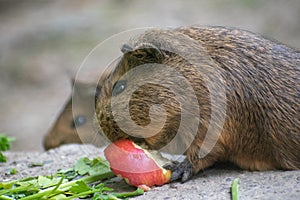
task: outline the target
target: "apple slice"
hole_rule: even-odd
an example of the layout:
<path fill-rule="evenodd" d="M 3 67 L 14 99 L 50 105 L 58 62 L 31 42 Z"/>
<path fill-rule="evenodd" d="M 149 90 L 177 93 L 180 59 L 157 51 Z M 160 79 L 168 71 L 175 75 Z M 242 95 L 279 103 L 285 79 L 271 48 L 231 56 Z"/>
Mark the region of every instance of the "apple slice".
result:
<path fill-rule="evenodd" d="M 104 155 L 110 164 L 110 167 L 113 173 L 125 179 L 126 182 L 131 185 L 142 188 L 143 190 L 148 191 L 151 187 L 155 185 L 159 186 L 169 182 L 171 175 L 171 171 L 163 168 L 150 153 L 150 152 L 137 145 L 131 140 L 120 140 L 110 144 L 104 151 Z"/>

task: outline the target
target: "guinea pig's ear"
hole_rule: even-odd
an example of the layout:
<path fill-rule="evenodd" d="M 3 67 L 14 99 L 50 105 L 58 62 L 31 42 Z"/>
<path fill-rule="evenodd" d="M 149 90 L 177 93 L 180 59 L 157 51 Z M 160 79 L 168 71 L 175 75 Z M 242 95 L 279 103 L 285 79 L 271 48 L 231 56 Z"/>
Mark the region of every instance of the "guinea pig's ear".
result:
<path fill-rule="evenodd" d="M 123 44 L 121 48 L 121 52 L 123 53 L 127 53 L 128 52 L 133 51 L 133 49 L 130 45 L 126 44 Z"/>

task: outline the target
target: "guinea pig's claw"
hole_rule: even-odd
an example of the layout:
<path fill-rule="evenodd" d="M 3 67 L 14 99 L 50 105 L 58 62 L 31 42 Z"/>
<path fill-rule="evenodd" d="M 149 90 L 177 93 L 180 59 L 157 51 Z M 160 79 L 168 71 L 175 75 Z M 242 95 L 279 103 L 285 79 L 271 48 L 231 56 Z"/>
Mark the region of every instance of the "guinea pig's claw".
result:
<path fill-rule="evenodd" d="M 192 177 L 193 173 L 193 169 L 192 165 L 188 160 L 184 160 L 184 161 L 180 163 L 176 161 L 174 161 L 170 164 L 168 164 L 164 166 L 163 167 L 172 171 L 172 173 L 171 177 L 170 182 L 180 179 L 181 179 L 182 184 L 183 183 L 187 181 Z"/>
<path fill-rule="evenodd" d="M 173 172 L 177 167 L 180 163 L 177 161 L 173 161 L 170 163 L 166 163 L 168 164 L 163 165 L 163 169 L 164 168 L 168 170 L 171 170 Z"/>

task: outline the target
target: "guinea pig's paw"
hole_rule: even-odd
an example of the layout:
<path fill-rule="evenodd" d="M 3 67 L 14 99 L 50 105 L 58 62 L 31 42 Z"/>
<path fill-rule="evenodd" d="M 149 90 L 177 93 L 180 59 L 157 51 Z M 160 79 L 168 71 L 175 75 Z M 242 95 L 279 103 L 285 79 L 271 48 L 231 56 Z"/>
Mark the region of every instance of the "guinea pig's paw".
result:
<path fill-rule="evenodd" d="M 166 163 L 168 164 L 163 165 L 163 168 L 173 171 L 175 171 L 175 170 L 180 163 L 181 162 L 176 161 L 172 161 L 170 162 Z"/>
<path fill-rule="evenodd" d="M 189 180 L 193 175 L 193 167 L 191 163 L 186 159 L 184 161 L 180 163 L 176 161 L 173 161 L 172 163 L 164 165 L 163 167 L 172 171 L 171 179 L 170 180 L 171 182 L 176 180 L 181 179 L 182 184 L 183 183 Z"/>

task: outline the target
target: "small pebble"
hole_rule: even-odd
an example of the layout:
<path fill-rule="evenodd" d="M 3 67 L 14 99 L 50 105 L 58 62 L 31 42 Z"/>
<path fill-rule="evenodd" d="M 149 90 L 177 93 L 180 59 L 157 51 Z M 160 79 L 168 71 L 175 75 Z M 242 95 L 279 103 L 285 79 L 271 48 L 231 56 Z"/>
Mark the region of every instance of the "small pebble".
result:
<path fill-rule="evenodd" d="M 231 182 L 233 180 L 229 177 L 225 179 L 227 183 L 228 182 Z"/>

